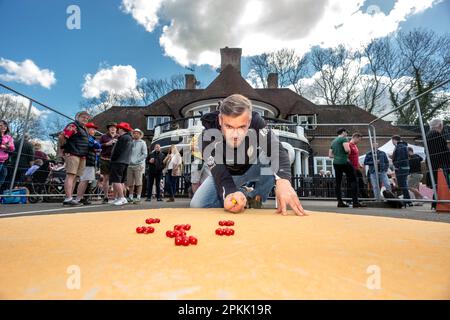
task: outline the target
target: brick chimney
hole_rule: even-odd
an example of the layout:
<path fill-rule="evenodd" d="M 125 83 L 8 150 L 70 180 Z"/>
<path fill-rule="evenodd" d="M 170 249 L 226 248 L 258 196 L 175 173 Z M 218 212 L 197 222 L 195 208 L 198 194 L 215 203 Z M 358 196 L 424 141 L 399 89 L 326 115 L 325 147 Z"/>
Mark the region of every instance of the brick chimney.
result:
<path fill-rule="evenodd" d="M 185 74 L 185 89 L 196 89 L 197 81 L 194 74 Z"/>
<path fill-rule="evenodd" d="M 267 82 L 268 88 L 278 88 L 278 74 L 276 73 L 269 73 L 268 75 Z"/>
<path fill-rule="evenodd" d="M 230 48 L 226 47 L 220 49 L 221 57 L 221 70 L 224 70 L 227 65 L 232 65 L 240 74 L 241 70 L 241 61 L 242 49 L 240 48 Z"/>

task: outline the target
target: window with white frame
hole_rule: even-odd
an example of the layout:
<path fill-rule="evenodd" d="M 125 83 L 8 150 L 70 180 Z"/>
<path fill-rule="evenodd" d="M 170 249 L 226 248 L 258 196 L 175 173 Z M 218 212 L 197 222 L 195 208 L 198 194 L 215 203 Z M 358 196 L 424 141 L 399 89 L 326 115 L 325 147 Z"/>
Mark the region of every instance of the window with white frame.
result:
<path fill-rule="evenodd" d="M 322 169 L 325 174 L 327 171 L 331 172 L 334 177 L 334 170 L 332 162 L 332 159 L 328 157 L 314 157 L 314 174 L 319 174 L 319 173 Z"/>
<path fill-rule="evenodd" d="M 260 116 L 264 116 L 264 109 L 257 107 L 253 106 L 252 110 L 260 114 Z"/>
<path fill-rule="evenodd" d="M 171 121 L 171 117 L 167 116 L 148 116 L 147 119 L 147 130 L 153 130 L 156 126 L 166 122 Z"/>
<path fill-rule="evenodd" d="M 195 109 L 193 109 L 193 116 L 201 116 L 205 114 L 210 112 L 210 106 L 202 106 L 202 107 Z"/>
<path fill-rule="evenodd" d="M 310 130 L 315 129 L 315 126 L 313 125 L 317 124 L 317 118 L 315 114 L 313 115 L 300 115 L 296 114 L 298 115 L 290 115 L 288 119 L 292 122 L 297 123 L 303 125 L 305 125 L 305 129 L 309 129 Z"/>

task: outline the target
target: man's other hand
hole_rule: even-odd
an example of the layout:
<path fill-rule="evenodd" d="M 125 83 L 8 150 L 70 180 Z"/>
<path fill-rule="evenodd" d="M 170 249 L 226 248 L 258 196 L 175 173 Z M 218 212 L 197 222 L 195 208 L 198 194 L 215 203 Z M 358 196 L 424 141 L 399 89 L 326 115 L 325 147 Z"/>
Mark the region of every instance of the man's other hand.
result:
<path fill-rule="evenodd" d="M 280 179 L 276 181 L 276 187 L 277 213 L 281 213 L 283 215 L 287 215 L 287 205 L 289 205 L 296 215 L 303 216 L 307 215 L 304 210 L 299 200 L 295 191 L 292 187 L 290 181 L 286 179 Z"/>

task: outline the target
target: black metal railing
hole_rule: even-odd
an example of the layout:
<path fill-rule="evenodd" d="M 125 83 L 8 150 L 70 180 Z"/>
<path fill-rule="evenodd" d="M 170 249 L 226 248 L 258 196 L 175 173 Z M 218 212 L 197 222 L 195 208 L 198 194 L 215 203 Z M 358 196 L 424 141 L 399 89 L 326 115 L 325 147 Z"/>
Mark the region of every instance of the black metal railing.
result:
<path fill-rule="evenodd" d="M 336 181 L 335 177 L 323 177 L 318 175 L 308 176 L 301 175 L 292 177 L 291 180 L 292 185 L 296 191 L 299 198 L 336 198 Z M 192 194 L 190 187 L 191 186 L 189 174 L 183 174 L 178 180 L 176 191 L 176 197 L 189 198 Z M 362 198 L 373 198 L 373 193 L 368 183 L 365 182 L 364 189 L 359 189 L 359 196 Z M 345 177 L 342 182 L 342 188 L 341 188 L 344 198 L 351 198 L 351 190 Z M 165 196 L 169 196 L 168 187 L 161 191 Z M 268 198 L 275 198 L 275 193 L 273 189 Z M 161 178 L 165 181 L 165 185 L 167 185 L 166 177 Z M 143 190 L 143 194 L 146 194 L 146 190 Z"/>

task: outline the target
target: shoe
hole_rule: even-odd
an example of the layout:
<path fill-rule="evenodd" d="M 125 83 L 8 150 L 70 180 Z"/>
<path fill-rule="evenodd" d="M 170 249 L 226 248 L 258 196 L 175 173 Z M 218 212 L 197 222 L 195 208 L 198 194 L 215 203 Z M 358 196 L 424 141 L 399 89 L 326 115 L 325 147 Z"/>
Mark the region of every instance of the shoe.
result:
<path fill-rule="evenodd" d="M 132 203 L 135 204 L 139 204 L 141 201 L 141 199 L 139 198 L 137 198 L 133 200 Z"/>
<path fill-rule="evenodd" d="M 69 204 L 71 206 L 79 206 L 83 205 L 80 201 L 73 199 L 72 199 Z"/>
<path fill-rule="evenodd" d="M 338 207 L 344 207 L 348 208 L 349 206 L 349 205 L 342 202 L 338 202 L 337 208 Z"/>
<path fill-rule="evenodd" d="M 117 199 L 110 200 L 109 199 L 108 204 L 115 204 L 113 203 L 117 202 L 118 199 L 116 198 Z"/>
<path fill-rule="evenodd" d="M 92 203 L 89 199 L 85 198 L 80 201 L 83 205 L 91 205 Z"/>
<path fill-rule="evenodd" d="M 407 203 L 405 203 L 404 206 L 405 208 L 409 207 L 413 207 L 413 203 L 409 202 Z"/>
<path fill-rule="evenodd" d="M 145 201 L 147 202 L 151 202 L 152 199 L 150 198 L 146 198 Z"/>
<path fill-rule="evenodd" d="M 128 203 L 132 203 L 134 199 L 129 197 L 124 198 L 126 199 Z"/>
<path fill-rule="evenodd" d="M 128 202 L 126 198 L 121 198 L 123 199 L 119 199 L 114 202 L 113 205 L 120 206 L 127 204 Z"/>
<path fill-rule="evenodd" d="M 367 205 L 359 202 L 354 204 L 353 203 L 353 208 L 362 208 L 367 207 Z"/>
<path fill-rule="evenodd" d="M 109 199 L 106 197 L 104 197 L 102 201 L 102 204 L 108 204 Z"/>
<path fill-rule="evenodd" d="M 70 205 L 70 204 L 73 199 L 66 199 L 62 202 L 63 206 Z"/>
<path fill-rule="evenodd" d="M 175 201 L 174 198 L 170 198 L 165 202 L 174 202 Z"/>
<path fill-rule="evenodd" d="M 157 201 L 160 202 L 164 200 L 162 198 L 158 198 Z"/>

